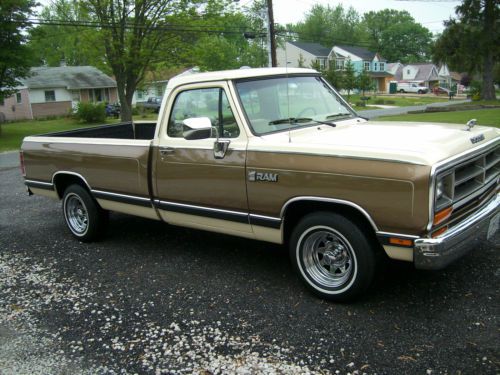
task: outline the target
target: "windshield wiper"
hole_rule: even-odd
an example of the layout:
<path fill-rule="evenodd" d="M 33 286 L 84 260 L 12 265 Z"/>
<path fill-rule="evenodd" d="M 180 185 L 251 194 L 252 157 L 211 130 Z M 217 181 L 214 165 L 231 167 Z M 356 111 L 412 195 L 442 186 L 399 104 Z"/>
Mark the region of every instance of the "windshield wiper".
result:
<path fill-rule="evenodd" d="M 342 117 L 352 116 L 352 113 L 339 113 L 335 114 L 329 115 L 324 118 L 329 119 L 330 119 Z"/>
<path fill-rule="evenodd" d="M 285 118 L 271 121 L 267 124 L 270 125 L 287 124 L 287 123 L 291 124 L 304 123 L 312 122 L 322 124 L 328 125 L 334 127 L 337 125 L 331 122 L 321 121 L 310 118 L 302 117 L 304 118 Z"/>

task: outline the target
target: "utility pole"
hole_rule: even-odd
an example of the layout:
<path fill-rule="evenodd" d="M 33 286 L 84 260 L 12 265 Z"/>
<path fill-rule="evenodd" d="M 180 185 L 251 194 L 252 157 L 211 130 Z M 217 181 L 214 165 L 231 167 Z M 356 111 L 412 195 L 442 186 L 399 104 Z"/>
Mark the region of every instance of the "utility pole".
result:
<path fill-rule="evenodd" d="M 276 45 L 274 25 L 273 7 L 272 0 L 267 0 L 267 36 L 268 46 L 269 66 L 273 67 L 277 67 L 276 49 Z"/>

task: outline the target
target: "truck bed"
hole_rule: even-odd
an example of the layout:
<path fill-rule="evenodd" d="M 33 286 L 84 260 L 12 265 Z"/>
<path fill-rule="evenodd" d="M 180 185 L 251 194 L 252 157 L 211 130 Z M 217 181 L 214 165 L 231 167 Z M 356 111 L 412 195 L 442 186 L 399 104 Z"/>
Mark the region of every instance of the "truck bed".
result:
<path fill-rule="evenodd" d="M 156 122 L 139 122 L 137 123 L 127 122 L 111 125 L 102 125 L 66 131 L 56 132 L 38 135 L 45 137 L 59 137 L 82 138 L 94 138 L 119 139 L 153 140 L 156 128 Z"/>

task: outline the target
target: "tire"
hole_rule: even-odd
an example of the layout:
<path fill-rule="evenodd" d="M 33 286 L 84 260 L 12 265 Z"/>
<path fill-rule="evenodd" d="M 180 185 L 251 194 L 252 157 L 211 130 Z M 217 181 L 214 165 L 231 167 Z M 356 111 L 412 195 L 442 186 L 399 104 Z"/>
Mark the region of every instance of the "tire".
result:
<path fill-rule="evenodd" d="M 68 187 L 64 193 L 62 205 L 63 213 L 66 223 L 72 235 L 82 242 L 90 242 L 100 238 L 106 229 L 108 220 L 108 212 L 102 209 L 86 189 L 79 185 L 73 184 Z"/>
<path fill-rule="evenodd" d="M 398 91 L 401 93 L 405 93 L 404 89 L 402 89 Z"/>
<path fill-rule="evenodd" d="M 422 90 L 418 90 L 418 94 L 423 94 L 424 92 Z"/>
<path fill-rule="evenodd" d="M 364 292 L 370 285 L 374 277 L 377 263 L 375 250 L 366 236 L 360 228 L 348 218 L 332 212 L 317 212 L 305 216 L 294 229 L 291 236 L 289 248 L 291 261 L 298 275 L 309 289 L 317 295 L 326 299 L 338 301 L 348 301 Z"/>

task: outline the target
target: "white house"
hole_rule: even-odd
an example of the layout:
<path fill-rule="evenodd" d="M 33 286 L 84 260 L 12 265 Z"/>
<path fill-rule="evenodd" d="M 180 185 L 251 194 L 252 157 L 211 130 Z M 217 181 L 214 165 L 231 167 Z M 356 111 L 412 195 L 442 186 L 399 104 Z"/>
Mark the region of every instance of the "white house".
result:
<path fill-rule="evenodd" d="M 324 69 L 328 67 L 328 59 L 331 49 L 323 46 L 317 43 L 311 43 L 290 41 L 285 43 L 284 49 L 281 47 L 277 49 L 276 53 L 277 59 L 277 65 L 280 67 L 305 67 L 309 68 L 313 63 L 318 62 L 321 68 Z"/>

